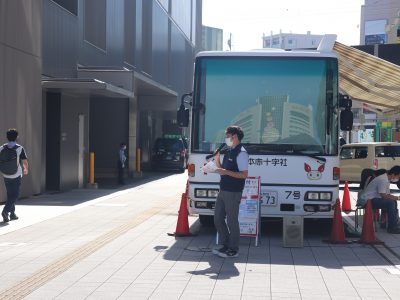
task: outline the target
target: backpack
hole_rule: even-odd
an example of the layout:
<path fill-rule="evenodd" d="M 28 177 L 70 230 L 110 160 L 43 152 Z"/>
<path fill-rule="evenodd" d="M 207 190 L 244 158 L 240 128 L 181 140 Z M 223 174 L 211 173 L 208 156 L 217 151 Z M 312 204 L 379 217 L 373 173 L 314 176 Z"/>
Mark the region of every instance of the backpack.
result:
<path fill-rule="evenodd" d="M 0 172 L 4 174 L 5 175 L 13 175 L 17 173 L 19 164 L 18 163 L 18 157 L 16 149 L 19 147 L 17 146 L 12 147 L 14 148 L 9 148 L 6 143 L 0 153 Z"/>

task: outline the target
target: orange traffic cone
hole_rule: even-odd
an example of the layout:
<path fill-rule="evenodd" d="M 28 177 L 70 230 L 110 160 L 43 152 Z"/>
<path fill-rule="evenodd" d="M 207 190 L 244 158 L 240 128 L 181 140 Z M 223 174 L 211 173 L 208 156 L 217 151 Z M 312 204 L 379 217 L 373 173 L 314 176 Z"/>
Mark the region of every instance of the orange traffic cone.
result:
<path fill-rule="evenodd" d="M 346 244 L 350 242 L 345 239 L 345 238 L 343 222 L 341 212 L 340 204 L 340 200 L 338 198 L 336 201 L 333 219 L 332 222 L 332 228 L 331 233 L 330 240 L 326 240 L 325 242 L 336 244 Z"/>
<path fill-rule="evenodd" d="M 189 230 L 188 218 L 187 199 L 187 194 L 183 193 L 181 198 L 181 202 L 180 207 L 178 214 L 178 218 L 175 233 L 168 233 L 168 235 L 172 236 L 181 237 L 188 236 L 192 236 L 192 235 Z"/>
<path fill-rule="evenodd" d="M 348 182 L 346 181 L 345 180 L 344 192 L 342 202 L 342 209 L 344 212 L 348 212 L 351 211 L 350 195 L 348 186 Z"/>
<path fill-rule="evenodd" d="M 361 239 L 357 242 L 365 244 L 382 244 L 384 243 L 376 239 L 375 235 L 374 224 L 373 225 L 374 219 L 374 215 L 373 213 L 371 200 L 368 200 L 365 209 L 365 215 L 364 213 L 362 232 Z"/>

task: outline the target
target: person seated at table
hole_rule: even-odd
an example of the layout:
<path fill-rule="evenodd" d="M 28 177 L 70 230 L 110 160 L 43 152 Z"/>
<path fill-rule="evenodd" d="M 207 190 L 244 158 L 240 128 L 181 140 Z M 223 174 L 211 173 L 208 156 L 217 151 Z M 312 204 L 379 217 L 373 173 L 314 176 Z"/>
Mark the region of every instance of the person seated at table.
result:
<path fill-rule="evenodd" d="M 399 216 L 397 206 L 397 201 L 400 200 L 400 196 L 397 196 L 390 193 L 390 184 L 399 182 L 400 175 L 400 166 L 394 166 L 388 171 L 372 179 L 359 196 L 358 205 L 364 206 L 368 200 L 371 200 L 372 207 L 375 209 L 386 209 L 387 213 L 388 221 L 387 233 L 400 234 L 400 229 L 398 225 Z"/>

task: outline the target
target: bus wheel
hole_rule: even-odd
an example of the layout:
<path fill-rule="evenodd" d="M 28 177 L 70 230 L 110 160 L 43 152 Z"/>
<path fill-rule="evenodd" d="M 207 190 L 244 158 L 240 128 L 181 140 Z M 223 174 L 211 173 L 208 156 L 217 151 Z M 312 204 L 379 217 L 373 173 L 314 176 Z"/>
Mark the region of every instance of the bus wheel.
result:
<path fill-rule="evenodd" d="M 205 215 L 199 215 L 199 220 L 201 225 L 206 227 L 210 227 L 214 226 L 214 218 L 213 216 Z"/>

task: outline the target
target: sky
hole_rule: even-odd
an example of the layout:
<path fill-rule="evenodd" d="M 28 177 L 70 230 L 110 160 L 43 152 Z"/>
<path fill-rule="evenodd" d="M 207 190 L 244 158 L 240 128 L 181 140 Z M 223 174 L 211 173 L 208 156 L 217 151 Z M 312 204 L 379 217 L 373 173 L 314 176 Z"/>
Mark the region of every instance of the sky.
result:
<path fill-rule="evenodd" d="M 227 43 L 230 33 L 232 34 L 232 50 L 245 50 L 262 48 L 262 38 L 263 34 L 267 35 L 280 33 L 291 33 L 306 34 L 308 30 L 313 34 L 337 34 L 337 41 L 347 45 L 358 45 L 360 41 L 360 29 L 361 7 L 365 0 L 242 0 L 203 0 L 203 25 L 224 29 L 224 50 L 229 49 Z"/>

